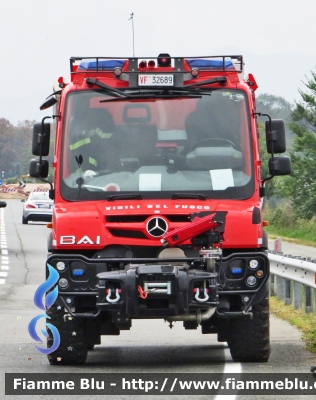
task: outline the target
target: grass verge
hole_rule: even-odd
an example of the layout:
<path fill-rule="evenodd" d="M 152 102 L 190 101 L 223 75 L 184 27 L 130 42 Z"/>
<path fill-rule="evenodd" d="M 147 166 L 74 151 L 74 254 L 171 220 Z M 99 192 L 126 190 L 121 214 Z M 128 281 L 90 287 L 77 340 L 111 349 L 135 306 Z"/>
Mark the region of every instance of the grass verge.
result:
<path fill-rule="evenodd" d="M 276 296 L 270 296 L 270 312 L 274 314 L 277 317 L 288 322 L 292 325 L 298 328 L 302 333 L 302 339 L 306 344 L 306 349 L 315 354 L 316 354 L 316 313 L 310 313 L 306 314 L 303 310 L 295 310 L 292 305 L 285 306 L 283 301 L 278 300 Z"/>
<path fill-rule="evenodd" d="M 312 247 L 316 247 L 316 242 L 314 241 L 302 239 L 299 239 L 285 236 L 275 233 L 269 233 L 268 231 L 268 235 L 269 239 L 276 239 L 281 238 L 283 242 L 284 241 L 291 243 L 308 246 Z"/>

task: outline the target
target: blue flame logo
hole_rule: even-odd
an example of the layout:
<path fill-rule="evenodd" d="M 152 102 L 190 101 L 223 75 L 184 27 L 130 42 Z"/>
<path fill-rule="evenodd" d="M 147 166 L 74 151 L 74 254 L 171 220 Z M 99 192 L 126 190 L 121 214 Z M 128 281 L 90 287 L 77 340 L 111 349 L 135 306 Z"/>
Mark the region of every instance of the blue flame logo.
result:
<path fill-rule="evenodd" d="M 56 300 L 58 295 L 58 288 L 57 286 L 50 292 L 46 295 L 45 300 L 46 308 L 43 302 L 43 298 L 48 290 L 54 287 L 58 280 L 59 274 L 51 265 L 47 264 L 49 272 L 49 276 L 47 280 L 39 286 L 35 293 L 34 298 L 34 304 L 39 308 L 44 311 L 52 306 Z M 43 348 L 36 346 L 34 347 L 43 354 L 50 354 L 58 348 L 60 344 L 60 334 L 55 326 L 51 324 L 46 322 L 46 326 L 48 327 L 52 334 L 53 338 L 53 345 L 49 348 Z M 43 341 L 38 335 L 36 331 L 36 325 L 38 321 L 42 318 L 46 318 L 50 319 L 49 315 L 44 314 L 40 314 L 31 320 L 28 326 L 28 331 L 30 335 L 35 341 L 43 343 Z M 48 335 L 46 330 L 42 328 L 41 332 L 47 339 Z"/>

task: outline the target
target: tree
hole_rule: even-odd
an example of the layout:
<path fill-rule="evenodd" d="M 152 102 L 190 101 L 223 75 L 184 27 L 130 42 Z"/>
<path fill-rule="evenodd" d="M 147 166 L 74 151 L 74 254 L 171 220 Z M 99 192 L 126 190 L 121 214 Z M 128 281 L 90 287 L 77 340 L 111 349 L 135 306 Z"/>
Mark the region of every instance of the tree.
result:
<path fill-rule="evenodd" d="M 293 146 L 293 152 L 291 153 L 292 163 L 292 176 L 287 178 L 283 191 L 289 197 L 293 204 L 296 212 L 299 216 L 305 219 L 310 219 L 316 215 L 316 73 L 311 71 L 312 77 L 304 83 L 307 89 L 306 92 L 299 90 L 302 100 L 296 104 L 291 116 L 293 121 L 290 124 L 290 128 L 296 135 Z"/>
<path fill-rule="evenodd" d="M 288 149 L 292 148 L 293 144 L 294 136 L 290 129 L 289 125 L 291 121 L 291 114 L 293 110 L 293 104 L 290 103 L 282 97 L 264 93 L 257 96 L 257 111 L 263 113 L 269 114 L 273 119 L 283 119 L 285 123 L 286 139 Z M 259 117 L 259 121 L 266 121 L 266 117 Z"/>
<path fill-rule="evenodd" d="M 277 118 L 284 119 L 287 123 L 290 119 L 290 117 L 292 110 L 292 104 L 287 101 L 283 97 L 271 95 L 272 94 L 262 93 L 257 98 L 257 108 L 258 112 L 267 113 L 273 118 Z"/>
<path fill-rule="evenodd" d="M 31 151 L 32 144 L 33 130 L 33 126 L 36 121 L 25 120 L 23 121 L 19 121 L 17 126 L 14 129 L 15 136 L 14 141 L 15 141 L 15 145 L 18 150 L 19 159 L 16 161 L 19 163 L 20 167 L 21 174 L 27 174 L 29 170 L 30 159 L 33 158 Z"/>
<path fill-rule="evenodd" d="M 14 161 L 15 163 L 17 157 L 16 155 L 15 148 L 12 142 L 12 138 L 14 134 L 13 126 L 8 120 L 4 118 L 0 118 L 0 170 L 5 172 L 6 175 L 12 176 L 13 172 L 15 168 Z"/>

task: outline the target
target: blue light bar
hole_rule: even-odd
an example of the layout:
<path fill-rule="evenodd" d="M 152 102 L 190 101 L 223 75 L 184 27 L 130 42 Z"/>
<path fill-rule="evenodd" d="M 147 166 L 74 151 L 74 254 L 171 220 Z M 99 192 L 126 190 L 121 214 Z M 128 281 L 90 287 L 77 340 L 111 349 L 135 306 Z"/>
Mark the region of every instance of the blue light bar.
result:
<path fill-rule="evenodd" d="M 83 269 L 75 269 L 72 271 L 72 275 L 75 276 L 83 276 L 85 272 Z"/>
<path fill-rule="evenodd" d="M 230 270 L 231 274 L 236 275 L 242 274 L 243 271 L 242 268 L 238 267 L 232 267 Z"/>
<path fill-rule="evenodd" d="M 105 71 L 112 70 L 117 67 L 122 68 L 127 60 L 101 60 L 97 62 L 95 61 L 82 61 L 79 65 L 77 71 L 82 70 L 97 70 L 97 66 L 98 67 L 98 71 Z"/>
<path fill-rule="evenodd" d="M 222 59 L 216 60 L 218 59 L 191 59 L 186 61 L 188 62 L 188 63 L 191 68 L 199 68 L 216 69 L 223 70 L 224 68 L 227 69 L 235 69 L 235 67 L 231 60 L 225 60 L 225 63 Z"/>

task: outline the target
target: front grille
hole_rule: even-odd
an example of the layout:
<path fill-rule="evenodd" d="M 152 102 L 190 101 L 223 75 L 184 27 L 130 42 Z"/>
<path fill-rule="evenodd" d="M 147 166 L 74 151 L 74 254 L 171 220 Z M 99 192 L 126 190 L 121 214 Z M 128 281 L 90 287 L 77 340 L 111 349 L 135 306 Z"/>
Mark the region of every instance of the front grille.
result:
<path fill-rule="evenodd" d="M 110 227 L 109 231 L 112 235 L 117 237 L 134 238 L 143 239 L 147 239 L 146 235 L 143 232 L 139 231 L 132 231 L 116 229 L 111 229 Z"/>
<path fill-rule="evenodd" d="M 148 218 L 153 216 L 153 214 L 149 214 L 147 215 L 107 215 L 105 218 L 107 223 L 138 223 L 146 221 Z M 185 222 L 187 223 L 191 221 L 190 214 L 178 214 L 172 215 L 162 214 L 158 214 L 163 216 L 171 222 L 180 222 L 178 223 Z"/>
<path fill-rule="evenodd" d="M 106 222 L 113 223 L 136 223 L 143 222 L 150 216 L 146 215 L 117 215 L 111 216 L 107 215 L 106 218 Z"/>

